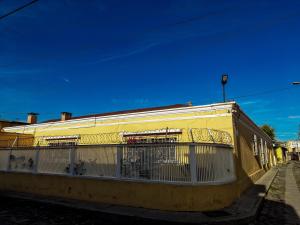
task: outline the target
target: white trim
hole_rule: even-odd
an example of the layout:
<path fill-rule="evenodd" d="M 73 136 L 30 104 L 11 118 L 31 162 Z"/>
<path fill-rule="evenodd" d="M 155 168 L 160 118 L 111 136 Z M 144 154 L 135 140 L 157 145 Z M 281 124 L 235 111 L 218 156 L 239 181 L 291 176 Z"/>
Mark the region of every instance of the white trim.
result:
<path fill-rule="evenodd" d="M 101 124 L 92 125 L 91 127 L 97 127 L 112 126 L 116 125 L 135 124 L 145 123 L 158 122 L 174 121 L 179 120 L 188 120 L 202 118 L 208 118 L 223 117 L 230 116 L 232 115 L 228 113 L 224 113 L 222 114 L 207 115 L 197 116 L 184 117 L 170 118 L 161 119 L 143 120 L 138 121 L 122 122 L 117 122 L 113 123 Z M 39 132 L 48 131 L 58 130 L 77 129 L 84 128 L 88 127 L 86 125 L 82 125 L 82 126 L 71 127 L 53 128 L 48 128 L 40 130 L 39 131 Z M 30 134 L 31 130 L 30 130 L 25 131 Z"/>
<path fill-rule="evenodd" d="M 42 138 L 46 140 L 50 140 L 65 139 L 76 139 L 80 138 L 80 135 L 69 135 L 65 136 L 46 136 Z"/>
<path fill-rule="evenodd" d="M 35 128 L 51 126 L 69 125 L 70 124 L 83 122 L 93 122 L 116 119 L 123 119 L 135 117 L 135 118 L 149 116 L 153 116 L 171 114 L 178 114 L 195 112 L 199 112 L 212 111 L 217 110 L 232 109 L 232 105 L 236 102 L 230 102 L 228 103 L 213 104 L 209 105 L 199 106 L 186 107 L 171 109 L 158 110 L 141 112 L 132 113 L 128 113 L 116 115 L 105 116 L 91 117 L 87 118 L 73 119 L 65 121 L 49 122 L 45 123 L 28 125 L 9 127 L 4 128 L 2 129 L 6 132 L 22 129 Z"/>
<path fill-rule="evenodd" d="M 124 136 L 129 135 L 127 136 L 132 135 L 143 135 L 160 134 L 166 134 L 166 133 L 170 134 L 175 133 L 182 132 L 182 129 L 161 129 L 159 130 L 150 130 L 138 132 L 123 132 L 120 134 Z"/>

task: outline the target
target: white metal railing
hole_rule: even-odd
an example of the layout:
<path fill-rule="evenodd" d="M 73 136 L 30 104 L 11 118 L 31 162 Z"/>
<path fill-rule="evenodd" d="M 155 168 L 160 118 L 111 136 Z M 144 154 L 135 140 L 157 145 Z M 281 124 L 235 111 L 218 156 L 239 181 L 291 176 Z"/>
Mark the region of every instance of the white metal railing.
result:
<path fill-rule="evenodd" d="M 106 145 L 84 146 L 71 146 L 63 148 L 45 148 L 0 150 L 0 171 L 58 174 L 71 176 L 94 177 L 99 178 L 103 177 L 116 179 L 139 180 L 144 181 L 185 183 L 204 184 L 209 183 L 214 184 L 232 182 L 235 178 L 234 165 L 233 158 L 232 147 L 228 145 L 196 143 L 164 143 L 159 144 Z"/>
<path fill-rule="evenodd" d="M 116 177 L 117 159 L 117 146 L 102 146 L 101 148 L 97 147 L 90 147 L 80 148 L 76 149 L 75 155 L 74 174 L 79 175 L 106 177 Z"/>
<path fill-rule="evenodd" d="M 10 150 L 1 150 L 0 153 L 0 170 L 7 170 L 8 168 L 9 156 Z"/>
<path fill-rule="evenodd" d="M 35 155 L 37 151 L 35 150 L 12 150 L 9 155 L 8 168 L 10 170 L 15 171 L 32 172 L 34 169 L 36 165 Z"/>
<path fill-rule="evenodd" d="M 40 149 L 38 154 L 38 161 L 37 172 L 43 173 L 64 174 L 69 173 L 70 171 L 70 157 L 72 149 Z"/>
<path fill-rule="evenodd" d="M 122 177 L 133 179 L 138 179 L 158 181 L 170 181 L 187 182 L 191 181 L 189 163 L 189 156 L 188 158 L 189 150 L 188 145 L 182 145 L 169 144 L 165 145 L 147 145 L 127 146 L 122 149 L 121 176 Z"/>

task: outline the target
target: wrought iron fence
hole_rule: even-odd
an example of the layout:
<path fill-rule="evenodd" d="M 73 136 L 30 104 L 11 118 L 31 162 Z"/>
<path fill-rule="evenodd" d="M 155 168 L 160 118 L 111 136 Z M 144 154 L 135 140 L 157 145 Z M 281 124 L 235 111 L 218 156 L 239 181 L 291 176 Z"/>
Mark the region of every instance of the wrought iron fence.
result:
<path fill-rule="evenodd" d="M 22 149 L 0 150 L 0 170 L 5 171 L 57 174 L 61 174 L 70 176 L 103 178 L 122 179 L 158 182 L 192 183 L 196 184 L 209 183 L 213 184 L 230 182 L 234 180 L 235 176 L 232 149 L 231 145 L 188 143 L 166 143 L 162 144 L 156 143 L 149 144 L 145 143 L 143 144 L 105 145 L 81 146 L 70 146 L 62 148 L 52 147 L 53 148 L 38 147 L 27 149 Z"/>
<path fill-rule="evenodd" d="M 7 147 L 7 148 L 14 147 L 26 147 L 39 146 L 62 147 L 76 145 L 89 145 L 112 144 L 123 144 L 154 143 L 171 142 L 184 143 L 205 143 L 228 144 L 232 144 L 232 139 L 230 134 L 224 131 L 204 128 L 176 129 L 167 128 L 165 129 L 161 129 L 149 131 L 119 132 L 91 134 L 84 134 L 60 136 L 45 136 L 23 137 L 18 137 L 18 136 L 4 140 L 0 140 L 0 148 Z"/>

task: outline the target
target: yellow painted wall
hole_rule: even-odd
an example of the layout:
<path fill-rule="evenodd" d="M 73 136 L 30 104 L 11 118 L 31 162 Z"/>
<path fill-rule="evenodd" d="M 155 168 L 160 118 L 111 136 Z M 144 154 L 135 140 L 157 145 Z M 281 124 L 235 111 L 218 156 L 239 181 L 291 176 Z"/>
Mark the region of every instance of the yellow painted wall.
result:
<path fill-rule="evenodd" d="M 33 139 L 33 135 L 29 134 L 24 134 L 5 132 L 1 132 L 0 130 L 0 148 L 3 147 L 1 148 L 11 147 L 13 144 L 16 148 L 18 145 L 23 146 L 32 146 L 34 142 Z"/>
<path fill-rule="evenodd" d="M 235 190 L 236 186 L 234 183 L 222 185 L 206 185 L 202 186 L 161 184 L 126 181 L 91 179 L 85 179 L 72 177 L 49 175 L 37 175 L 21 173 L 6 173 L 0 172 L 0 190 L 6 191 L 26 192 L 46 196 L 51 196 L 88 201 L 122 205 L 127 205 L 145 208 L 178 211 L 203 211 L 219 209 L 229 205 L 237 197 Z"/>
<path fill-rule="evenodd" d="M 23 126 L 18 129 L 13 127 L 13 132 L 29 134 L 33 134 L 35 136 L 56 136 L 67 135 L 88 134 L 111 133 L 121 132 L 125 131 L 129 132 L 161 129 L 170 128 L 181 128 L 185 129 L 194 128 L 208 128 L 226 131 L 232 135 L 233 133 L 231 112 L 227 110 L 210 110 L 210 111 L 186 113 L 171 114 L 163 115 L 138 115 L 134 117 L 124 118 L 108 118 L 102 121 L 97 121 L 92 118 L 91 121 L 84 120 L 78 121 L 73 121 L 69 124 L 70 121 L 65 122 L 47 123 L 44 127 Z M 183 137 L 183 141 L 187 141 L 187 137 Z M 204 117 L 202 118 L 194 118 L 196 117 Z M 187 133 L 183 134 L 187 136 Z"/>
<path fill-rule="evenodd" d="M 273 165 L 272 140 L 258 127 L 251 121 L 249 117 L 238 108 L 234 114 L 233 119 L 234 128 L 235 126 L 234 144 L 236 151 L 235 158 L 236 156 L 236 174 L 238 178 L 239 193 L 242 193 L 250 187 Z M 254 140 L 254 134 L 256 134 L 259 145 L 262 137 L 263 142 L 267 141 L 267 146 L 269 153 L 267 156 L 269 160 L 269 163 L 263 166 L 260 162 L 260 157 L 255 155 L 253 150 Z"/>
<path fill-rule="evenodd" d="M 283 162 L 283 151 L 281 147 L 277 147 L 275 150 L 276 154 L 276 159 L 277 157 L 278 162 Z"/>

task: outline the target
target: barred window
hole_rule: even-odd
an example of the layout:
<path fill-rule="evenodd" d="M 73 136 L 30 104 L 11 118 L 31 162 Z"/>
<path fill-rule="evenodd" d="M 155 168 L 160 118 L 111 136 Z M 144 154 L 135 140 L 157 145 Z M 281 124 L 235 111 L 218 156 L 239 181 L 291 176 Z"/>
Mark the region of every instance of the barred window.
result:
<path fill-rule="evenodd" d="M 128 149 L 133 149 L 135 154 L 137 154 L 136 148 L 137 149 L 139 149 L 138 153 L 141 156 L 132 156 L 133 152 L 128 154 L 131 155 L 131 158 L 139 158 L 146 153 L 143 152 L 146 151 L 148 156 L 151 152 L 151 158 L 156 160 L 157 162 L 164 163 L 168 163 L 175 162 L 176 160 L 176 146 L 171 143 L 177 143 L 177 138 L 175 137 L 161 138 L 156 138 L 150 137 L 148 138 L 145 137 L 136 139 L 130 138 L 132 139 L 128 140 L 128 144 L 130 144 L 130 148 Z M 146 145 L 144 146 L 141 144 L 162 144 L 164 145 L 154 146 Z"/>
<path fill-rule="evenodd" d="M 267 145 L 267 144 L 266 140 L 264 143 L 265 155 L 265 163 L 268 163 L 269 160 L 268 159 L 269 154 L 267 153 L 269 153 Z"/>
<path fill-rule="evenodd" d="M 253 140 L 253 153 L 256 157 L 258 154 L 258 148 L 257 137 L 254 133 Z"/>
<path fill-rule="evenodd" d="M 69 141 L 71 142 L 50 142 L 48 145 L 48 146 L 53 147 L 65 147 L 74 146 L 78 144 L 75 142 Z"/>
<path fill-rule="evenodd" d="M 260 142 L 260 156 L 261 164 L 264 165 L 265 165 L 266 161 L 265 163 L 265 152 L 264 147 L 263 140 L 261 137 Z"/>

